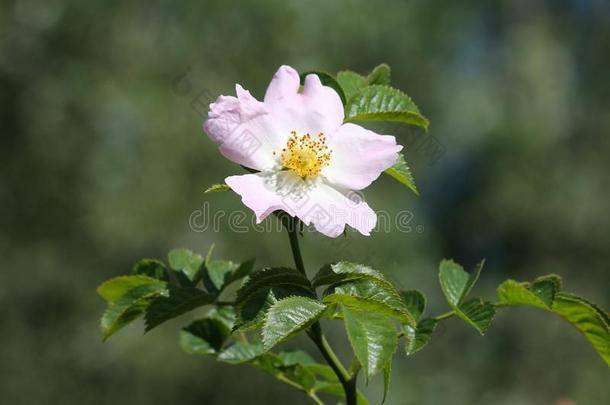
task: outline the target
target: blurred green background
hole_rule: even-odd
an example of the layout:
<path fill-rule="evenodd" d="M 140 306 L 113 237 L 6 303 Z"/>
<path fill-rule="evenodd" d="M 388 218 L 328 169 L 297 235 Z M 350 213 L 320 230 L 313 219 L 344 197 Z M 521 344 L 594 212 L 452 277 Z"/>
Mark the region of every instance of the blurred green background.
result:
<path fill-rule="evenodd" d="M 496 285 L 505 278 L 525 280 L 550 272 L 562 274 L 567 289 L 609 308 L 610 174 L 610 8 L 606 0 L 552 0 L 274 1 L 147 1 L 7 0 L 0 7 L 0 226 L 0 305 L 0 393 L 4 404 L 307 404 L 308 399 L 257 370 L 215 363 L 212 359 L 183 355 L 177 344 L 177 329 L 187 321 L 183 318 L 143 336 L 141 324 L 130 326 L 102 345 L 97 323 L 105 304 L 94 292 L 101 281 L 127 271 L 139 257 L 163 257 L 171 247 L 187 247 L 203 253 L 215 241 L 217 257 L 241 261 L 256 255 L 259 265 L 292 264 L 286 235 L 230 232 L 225 217 L 220 230 L 189 227 L 191 213 L 209 209 L 209 215 L 244 208 L 233 193 L 203 194 L 204 189 L 241 170 L 221 157 L 201 129 L 205 104 L 220 94 L 231 94 L 236 81 L 260 98 L 278 65 L 289 64 L 298 69 L 355 70 L 364 73 L 382 61 L 392 65 L 394 85 L 408 92 L 432 122 L 429 136 L 402 126 L 384 125 L 383 131 L 395 134 L 405 146 L 421 192 L 420 198 L 386 177 L 364 192 L 370 205 L 393 215 L 404 209 L 413 213 L 411 232 L 377 233 L 367 239 L 351 232 L 343 244 L 309 233 L 302 245 L 309 272 L 336 257 L 368 263 L 388 274 L 399 286 L 420 288 L 428 295 L 433 313 L 446 310 L 437 282 L 437 264 L 444 257 L 452 257 L 469 267 L 484 256 L 488 263 L 476 292 L 491 299 Z M 524 308 L 501 312 L 485 339 L 459 320 L 448 320 L 430 348 L 411 357 L 396 356 L 389 404 L 610 404 L 609 369 L 575 329 L 546 313 Z M 341 355 L 349 352 L 341 325 L 325 325 Z M 380 377 L 364 389 L 374 404 L 382 398 Z M 294 343 L 314 353 L 312 345 L 302 338 Z M 433 151 L 422 144 L 425 135 L 434 143 Z"/>

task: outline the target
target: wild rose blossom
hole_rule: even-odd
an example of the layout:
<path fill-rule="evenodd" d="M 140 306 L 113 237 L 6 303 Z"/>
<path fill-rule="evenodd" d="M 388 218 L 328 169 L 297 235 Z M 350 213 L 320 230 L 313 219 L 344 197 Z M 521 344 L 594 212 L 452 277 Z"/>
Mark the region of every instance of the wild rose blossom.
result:
<path fill-rule="evenodd" d="M 237 83 L 235 96 L 220 96 L 210 107 L 204 130 L 213 141 L 219 144 L 220 151 L 227 159 L 258 172 L 227 177 L 225 183 L 241 197 L 244 204 L 254 211 L 258 224 L 273 211 L 282 210 L 298 218 L 308 225 L 313 224 L 316 230 L 330 237 L 336 237 L 343 233 L 346 224 L 367 236 L 375 226 L 378 217 L 364 200 L 350 198 L 350 192 L 366 188 L 385 170 L 395 163 L 402 148 L 392 136 L 378 134 L 352 123 L 344 123 L 344 108 L 340 98 L 334 89 L 323 85 L 316 74 L 308 74 L 301 92 L 299 73 L 289 66 L 281 66 L 275 74 L 266 91 L 263 102 L 258 101 Z"/>

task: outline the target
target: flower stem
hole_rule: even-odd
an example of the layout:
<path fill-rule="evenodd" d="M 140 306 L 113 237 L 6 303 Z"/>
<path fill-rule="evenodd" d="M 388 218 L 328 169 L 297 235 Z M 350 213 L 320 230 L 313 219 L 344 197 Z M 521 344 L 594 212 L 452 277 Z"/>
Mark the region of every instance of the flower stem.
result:
<path fill-rule="evenodd" d="M 357 405 L 357 395 L 356 384 L 357 370 L 352 377 L 345 368 L 332 349 L 323 333 L 319 322 L 315 322 L 307 332 L 308 335 L 336 375 L 344 390 L 346 401 L 346 405 Z M 300 222 L 298 218 L 292 218 L 283 212 L 279 217 L 288 232 L 290 244 L 296 267 L 302 274 L 306 275 L 305 267 L 303 261 L 298 241 L 298 237 Z"/>
<path fill-rule="evenodd" d="M 298 238 L 299 219 L 295 217 L 296 218 L 291 218 L 287 215 L 282 215 L 282 222 L 287 230 L 288 232 L 290 244 L 296 267 L 302 274 L 306 275 L 304 264 L 300 250 Z"/>

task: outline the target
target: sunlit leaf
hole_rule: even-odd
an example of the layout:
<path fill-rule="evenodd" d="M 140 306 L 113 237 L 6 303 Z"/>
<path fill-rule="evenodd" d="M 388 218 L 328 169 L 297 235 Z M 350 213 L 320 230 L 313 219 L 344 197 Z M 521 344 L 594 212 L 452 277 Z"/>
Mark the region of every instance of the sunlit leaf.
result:
<path fill-rule="evenodd" d="M 427 130 L 429 123 L 428 119 L 421 115 L 417 107 L 410 97 L 398 89 L 383 85 L 371 85 L 361 89 L 350 98 L 349 97 L 345 110 L 345 122 L 360 121 L 388 121 L 401 122 L 416 125 Z"/>
<path fill-rule="evenodd" d="M 319 318 L 326 309 L 327 305 L 306 297 L 295 296 L 283 299 L 273 304 L 267 312 L 264 326 L 262 332 L 264 346 L 268 350 L 274 346 L 284 341 L 294 334 L 308 327 Z"/>
<path fill-rule="evenodd" d="M 391 167 L 385 170 L 385 173 L 412 190 L 415 194 L 420 195 L 415 185 L 415 181 L 407 164 L 403 154 L 401 152 L 398 159 L 395 164 Z"/>
<path fill-rule="evenodd" d="M 393 321 L 385 315 L 374 312 L 370 312 L 362 311 L 343 306 L 344 320 L 348 337 L 355 354 L 363 369 L 367 377 L 371 377 L 381 371 L 391 359 L 397 344 L 397 333 Z"/>

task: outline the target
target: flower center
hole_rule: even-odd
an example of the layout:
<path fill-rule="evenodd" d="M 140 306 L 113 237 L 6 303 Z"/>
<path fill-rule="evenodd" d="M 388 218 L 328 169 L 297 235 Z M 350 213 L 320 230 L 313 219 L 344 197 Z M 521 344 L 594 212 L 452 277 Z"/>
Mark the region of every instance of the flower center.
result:
<path fill-rule="evenodd" d="M 328 164 L 332 152 L 326 144 L 326 136 L 320 132 L 314 140 L 308 133 L 298 138 L 296 131 L 291 131 L 291 135 L 288 140 L 286 146 L 282 151 L 280 157 L 280 161 L 283 167 L 291 170 L 298 175 L 303 178 L 316 175 Z"/>

